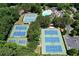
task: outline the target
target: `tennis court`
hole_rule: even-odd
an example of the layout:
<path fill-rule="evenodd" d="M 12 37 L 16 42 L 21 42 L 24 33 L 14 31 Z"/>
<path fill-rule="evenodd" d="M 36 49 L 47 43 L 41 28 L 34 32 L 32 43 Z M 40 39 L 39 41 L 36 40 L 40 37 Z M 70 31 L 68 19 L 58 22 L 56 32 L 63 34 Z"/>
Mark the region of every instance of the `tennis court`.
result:
<path fill-rule="evenodd" d="M 12 36 L 15 37 L 24 37 L 26 34 L 26 32 L 22 32 L 18 31 L 19 32 L 14 32 Z"/>
<path fill-rule="evenodd" d="M 52 42 L 50 43 L 54 42 L 53 43 L 57 42 L 61 42 L 60 41 L 58 37 L 45 37 L 45 42 Z"/>
<path fill-rule="evenodd" d="M 15 43 L 19 45 L 26 46 L 27 42 L 27 38 L 8 38 L 8 41 L 6 42 L 11 42 Z"/>
<path fill-rule="evenodd" d="M 25 14 L 23 21 L 24 23 L 28 23 L 33 22 L 36 20 L 37 16 L 37 14 L 33 13 L 27 13 L 29 14 Z"/>
<path fill-rule="evenodd" d="M 47 45 L 46 48 L 46 52 L 49 52 L 47 53 L 52 52 L 53 53 L 58 52 L 62 52 L 62 47 L 60 45 L 56 45 L 55 47 L 55 45 L 53 46 Z"/>
<path fill-rule="evenodd" d="M 15 39 L 13 40 L 8 40 L 8 42 L 14 42 L 15 44 L 16 40 Z"/>
<path fill-rule="evenodd" d="M 20 31 L 24 31 L 28 30 L 29 26 L 30 25 L 14 25 L 13 30 Z"/>
<path fill-rule="evenodd" d="M 66 52 L 63 40 L 61 34 L 60 30 L 56 28 L 48 28 L 46 29 L 42 29 L 41 34 L 42 32 L 41 36 L 42 46 L 42 54 L 47 54 L 60 55 L 66 55 Z"/>
<path fill-rule="evenodd" d="M 17 30 L 24 30 L 28 29 L 28 26 L 20 25 L 16 25 L 15 28 Z"/>
<path fill-rule="evenodd" d="M 27 36 L 27 32 L 29 27 L 29 25 L 14 25 L 14 26 L 10 35 L 10 37 L 26 37 Z"/>
<path fill-rule="evenodd" d="M 58 34 L 57 30 L 45 30 L 45 35 L 53 35 L 51 34 L 57 35 Z"/>
<path fill-rule="evenodd" d="M 14 28 L 13 26 L 12 30 L 10 34 L 10 36 L 7 41 L 8 42 L 13 42 L 19 45 L 26 46 L 27 42 L 27 36 L 26 38 L 27 34 L 27 33 L 29 26 L 30 25 L 14 25 Z"/>

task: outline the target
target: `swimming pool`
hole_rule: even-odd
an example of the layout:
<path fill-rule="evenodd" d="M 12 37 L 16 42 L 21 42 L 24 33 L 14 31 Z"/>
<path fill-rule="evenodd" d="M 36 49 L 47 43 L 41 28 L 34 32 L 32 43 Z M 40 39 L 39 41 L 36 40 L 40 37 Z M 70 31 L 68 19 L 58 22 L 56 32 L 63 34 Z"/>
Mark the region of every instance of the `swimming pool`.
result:
<path fill-rule="evenodd" d="M 52 11 L 50 10 L 46 10 L 42 12 L 42 16 L 47 16 L 52 14 Z"/>

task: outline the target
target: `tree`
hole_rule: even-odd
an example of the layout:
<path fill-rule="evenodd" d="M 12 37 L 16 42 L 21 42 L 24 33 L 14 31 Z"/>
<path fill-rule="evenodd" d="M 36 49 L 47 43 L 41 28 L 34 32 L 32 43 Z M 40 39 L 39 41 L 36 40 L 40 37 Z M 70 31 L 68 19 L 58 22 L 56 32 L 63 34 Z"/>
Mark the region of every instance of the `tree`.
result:
<path fill-rule="evenodd" d="M 7 3 L 8 8 L 9 7 L 18 5 L 16 4 L 18 3 Z"/>
<path fill-rule="evenodd" d="M 79 5 L 78 7 L 79 3 L 74 3 L 73 6 L 79 10 Z"/>
<path fill-rule="evenodd" d="M 75 36 L 77 33 L 77 31 L 76 30 L 72 30 L 71 32 L 71 36 Z"/>
<path fill-rule="evenodd" d="M 3 40 L 1 39 L 6 39 L 8 35 L 8 33 L 9 33 L 11 28 L 16 21 L 18 20 L 19 16 L 19 15 L 16 8 L 8 7 L 3 7 L 5 8 L 0 8 L 0 39 Z"/>
<path fill-rule="evenodd" d="M 16 47 L 20 47 L 15 43 L 11 43 L 7 42 L 9 43 L 4 44 L 4 47 L 6 47 L 10 48 L 14 50 L 18 48 Z"/>
<path fill-rule="evenodd" d="M 74 22 L 71 26 L 74 28 L 71 32 L 72 35 L 79 35 L 79 20 L 78 20 L 74 21 Z"/>
<path fill-rule="evenodd" d="M 0 8 L 5 7 L 9 6 L 6 4 L 8 3 L 0 3 Z"/>
<path fill-rule="evenodd" d="M 33 4 L 31 7 L 31 12 L 37 13 L 41 13 L 42 11 L 41 5 L 39 4 Z"/>
<path fill-rule="evenodd" d="M 64 25 L 61 17 L 54 17 L 56 18 L 52 19 L 52 23 L 53 23 L 55 27 L 61 27 L 62 28 L 66 26 Z"/>
<path fill-rule="evenodd" d="M 75 56 L 78 54 L 78 50 L 76 49 L 71 49 L 67 51 L 68 55 Z"/>
<path fill-rule="evenodd" d="M 18 11 L 19 10 L 23 9 L 25 12 L 29 12 L 30 10 L 30 12 L 41 13 L 42 11 L 41 4 L 34 4 L 36 3 L 32 4 L 28 3 L 24 3 L 22 4 L 18 4 L 17 7 Z"/>
<path fill-rule="evenodd" d="M 26 12 L 26 10 L 30 10 L 31 9 L 31 5 L 33 4 L 28 3 L 30 4 L 26 3 L 21 4 L 23 3 L 17 5 L 18 9 L 24 9 Z"/>
<path fill-rule="evenodd" d="M 27 48 L 33 51 L 35 50 L 38 44 L 38 41 L 30 41 L 27 45 L 28 47 Z"/>
<path fill-rule="evenodd" d="M 1 47 L 0 50 L 0 56 L 12 56 L 14 52 L 13 51 L 12 49 L 5 47 Z"/>
<path fill-rule="evenodd" d="M 31 23 L 31 24 L 28 31 L 28 40 L 30 40 L 33 41 L 31 40 L 38 41 L 40 36 L 41 31 L 40 26 L 37 22 L 35 22 Z"/>
<path fill-rule="evenodd" d="M 64 25 L 69 25 L 73 23 L 74 22 L 72 18 L 71 18 L 69 14 L 65 13 L 63 16 L 63 19 L 62 17 Z"/>
<path fill-rule="evenodd" d="M 74 14 L 74 19 L 79 20 L 79 12 L 78 12 Z"/>
<path fill-rule="evenodd" d="M 57 3 L 45 3 L 47 4 L 43 4 L 49 7 L 57 7 Z"/>
<path fill-rule="evenodd" d="M 0 56 L 34 56 L 38 55 L 38 54 L 34 52 L 34 51 L 37 46 L 37 42 L 29 42 L 29 43 L 26 48 L 26 46 L 20 46 L 15 43 L 6 43 L 1 46 L 1 43 L 0 46 Z"/>
<path fill-rule="evenodd" d="M 52 24 L 53 22 L 55 26 L 58 27 L 64 28 L 66 25 L 69 25 L 73 23 L 74 22 L 72 18 L 71 18 L 69 14 L 66 13 L 62 16 L 64 17 L 56 17 L 52 20 Z"/>
<path fill-rule="evenodd" d="M 2 46 L 0 46 L 0 56 L 11 56 L 15 55 L 16 52 L 15 51 L 14 47 L 17 46 L 15 43 L 6 43 Z"/>
<path fill-rule="evenodd" d="M 3 47 L 3 46 L 6 42 L 7 41 L 1 40 L 0 41 L 0 48 Z"/>
<path fill-rule="evenodd" d="M 79 57 L 79 51 L 78 49 L 78 54 L 77 54 Z"/>
<path fill-rule="evenodd" d="M 19 47 L 21 48 L 17 48 L 16 51 L 16 56 L 34 56 L 39 55 L 32 50 L 27 48 Z"/>
<path fill-rule="evenodd" d="M 0 8 L 9 7 L 18 5 L 15 3 L 0 3 Z"/>
<path fill-rule="evenodd" d="M 57 6 L 59 10 L 65 9 L 69 9 L 70 8 L 70 4 L 68 3 L 58 3 Z"/>
<path fill-rule="evenodd" d="M 0 39 L 0 44 L 5 44 L 6 42 L 7 41 L 1 40 Z"/>
<path fill-rule="evenodd" d="M 75 25 L 76 27 L 79 23 L 79 20 L 74 21 L 71 25 L 71 27 L 75 28 Z"/>
<path fill-rule="evenodd" d="M 38 22 L 42 28 L 47 28 L 52 21 L 50 18 L 50 16 L 43 16 L 39 15 L 37 18 L 36 22 Z"/>

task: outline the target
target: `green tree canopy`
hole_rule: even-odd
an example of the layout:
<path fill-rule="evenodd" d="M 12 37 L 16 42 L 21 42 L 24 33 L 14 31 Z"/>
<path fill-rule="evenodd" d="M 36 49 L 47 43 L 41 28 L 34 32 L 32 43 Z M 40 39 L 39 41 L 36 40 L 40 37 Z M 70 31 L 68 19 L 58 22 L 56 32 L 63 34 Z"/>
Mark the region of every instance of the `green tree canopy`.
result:
<path fill-rule="evenodd" d="M 33 4 L 31 7 L 31 12 L 37 13 L 41 13 L 42 11 L 41 5 L 39 4 Z"/>
<path fill-rule="evenodd" d="M 21 3 L 17 5 L 18 9 L 30 10 L 31 9 L 31 5 L 33 4 L 27 3 L 22 3 L 24 4 Z"/>
<path fill-rule="evenodd" d="M 61 17 L 54 17 L 56 18 L 52 19 L 52 24 L 53 22 L 54 26 L 59 27 L 64 27 L 64 25 Z"/>
<path fill-rule="evenodd" d="M 74 19 L 79 20 L 79 11 L 74 14 Z"/>
<path fill-rule="evenodd" d="M 72 30 L 70 34 L 75 35 L 79 35 L 79 20 L 77 20 L 75 21 L 74 22 L 71 26 L 75 29 Z"/>
<path fill-rule="evenodd" d="M 71 49 L 67 51 L 68 55 L 75 56 L 78 54 L 78 50 L 76 49 Z"/>
<path fill-rule="evenodd" d="M 78 7 L 79 3 L 74 3 L 73 6 L 79 10 L 79 5 Z"/>
<path fill-rule="evenodd" d="M 39 40 L 40 35 L 41 31 L 40 26 L 37 22 L 35 22 L 31 23 L 31 24 L 28 31 L 28 40 L 35 40 L 35 41 Z"/>
<path fill-rule="evenodd" d="M 6 43 L 1 46 L 1 43 L 0 46 L 0 56 L 34 56 L 38 55 L 38 54 L 34 52 L 34 51 L 37 46 L 38 45 L 34 42 L 35 43 L 31 42 L 33 43 L 29 42 L 29 43 L 26 48 L 26 46 L 20 46 L 15 43 Z"/>
<path fill-rule="evenodd" d="M 76 30 L 72 30 L 70 35 L 73 36 L 74 36 L 78 33 L 77 32 Z"/>
<path fill-rule="evenodd" d="M 42 28 L 45 28 L 49 26 L 49 25 L 52 21 L 50 17 L 51 16 L 43 16 L 39 15 L 37 18 L 36 22 L 38 22 Z"/>
<path fill-rule="evenodd" d="M 57 7 L 57 3 L 45 3 L 47 4 L 43 4 L 49 7 Z"/>
<path fill-rule="evenodd" d="M 64 25 L 69 25 L 73 23 L 74 22 L 72 18 L 71 18 L 69 14 L 65 13 L 63 16 L 63 21 Z"/>
<path fill-rule="evenodd" d="M 19 16 L 19 15 L 16 8 L 8 7 L 3 7 L 5 8 L 0 8 L 0 39 L 6 39 L 7 36 L 9 31 L 10 31 L 10 29 L 17 20 L 18 20 Z"/>
<path fill-rule="evenodd" d="M 71 25 L 71 27 L 75 28 L 75 25 L 76 27 L 79 23 L 79 20 L 74 21 Z"/>
<path fill-rule="evenodd" d="M 8 5 L 7 3 L 0 3 L 0 8 L 5 7 L 9 6 Z"/>
<path fill-rule="evenodd" d="M 72 18 L 71 18 L 69 14 L 64 14 L 63 17 L 55 17 L 52 21 L 56 27 L 61 27 L 62 28 L 66 26 L 67 25 L 69 25 L 73 23 L 74 22 Z"/>
<path fill-rule="evenodd" d="M 68 3 L 58 3 L 57 6 L 59 10 L 65 9 L 69 9 L 70 8 L 70 4 Z"/>

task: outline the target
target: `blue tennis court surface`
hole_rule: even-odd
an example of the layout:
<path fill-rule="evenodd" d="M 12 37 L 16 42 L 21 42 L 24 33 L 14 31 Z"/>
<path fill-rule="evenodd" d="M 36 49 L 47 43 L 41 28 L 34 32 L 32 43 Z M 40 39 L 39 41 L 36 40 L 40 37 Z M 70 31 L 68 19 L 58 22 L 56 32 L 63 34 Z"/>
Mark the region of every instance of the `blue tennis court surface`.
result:
<path fill-rule="evenodd" d="M 27 42 L 27 38 L 8 38 L 8 42 L 12 42 L 18 44 L 19 45 L 26 46 Z"/>
<path fill-rule="evenodd" d="M 46 52 L 54 52 L 52 53 L 58 52 L 62 52 L 62 47 L 59 45 L 53 46 L 47 45 L 46 48 Z"/>
<path fill-rule="evenodd" d="M 59 38 L 60 39 L 59 37 L 45 37 L 45 42 L 54 42 L 52 43 L 60 42 Z"/>
<path fill-rule="evenodd" d="M 24 23 L 28 23 L 33 22 L 36 20 L 37 16 L 37 14 L 33 13 L 27 13 L 29 14 L 25 14 L 23 21 Z"/>
<path fill-rule="evenodd" d="M 16 40 L 10 40 L 7 42 L 16 42 Z"/>
<path fill-rule="evenodd" d="M 27 42 L 27 40 L 22 40 L 24 39 L 20 40 L 19 39 L 18 44 L 26 44 Z"/>
<path fill-rule="evenodd" d="M 14 26 L 10 35 L 10 37 L 26 37 L 27 36 L 27 32 L 29 27 L 29 25 L 14 25 Z"/>
<path fill-rule="evenodd" d="M 62 55 L 66 55 L 66 52 L 63 40 L 61 34 L 60 30 L 56 28 L 49 28 L 45 29 L 41 29 L 43 30 L 40 32 L 42 32 L 41 36 L 42 44 L 42 54 L 50 54 L 57 55 L 55 54 L 59 55 L 57 54 Z"/>
<path fill-rule="evenodd" d="M 18 31 L 23 30 L 28 30 L 29 26 L 27 25 L 15 25 L 14 28 L 16 30 L 20 30 Z"/>
<path fill-rule="evenodd" d="M 26 35 L 26 32 L 22 32 L 18 31 L 20 32 L 15 32 L 13 33 L 13 37 L 17 37 L 18 36 L 22 37 Z"/>
<path fill-rule="evenodd" d="M 19 45 L 26 46 L 27 42 L 27 32 L 29 28 L 29 25 L 25 24 L 27 25 L 22 24 L 24 25 L 16 25 L 16 23 L 12 29 L 12 31 L 8 40 L 8 42 L 14 42 Z"/>
<path fill-rule="evenodd" d="M 14 29 L 19 30 L 26 30 L 28 28 L 24 26 L 16 26 L 16 28 Z"/>
<path fill-rule="evenodd" d="M 57 30 L 45 30 L 45 35 L 53 35 L 51 34 L 57 35 L 58 34 Z"/>

